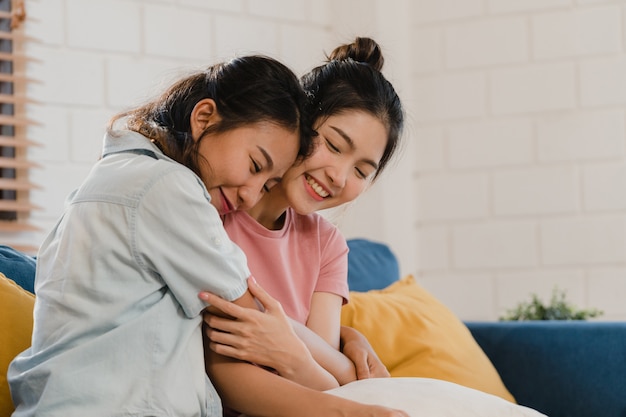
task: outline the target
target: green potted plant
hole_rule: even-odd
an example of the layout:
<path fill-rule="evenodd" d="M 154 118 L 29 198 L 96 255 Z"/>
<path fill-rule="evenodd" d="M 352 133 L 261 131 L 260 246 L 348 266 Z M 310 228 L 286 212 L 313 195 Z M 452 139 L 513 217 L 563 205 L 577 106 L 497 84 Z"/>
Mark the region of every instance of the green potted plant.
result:
<path fill-rule="evenodd" d="M 555 287 L 552 294 L 549 304 L 545 304 L 535 293 L 531 294 L 531 302 L 521 302 L 514 308 L 507 311 L 504 315 L 500 317 L 500 321 L 516 321 L 539 320 L 584 320 L 602 315 L 603 311 L 594 308 L 590 309 L 579 309 L 566 301 L 566 291 Z"/>

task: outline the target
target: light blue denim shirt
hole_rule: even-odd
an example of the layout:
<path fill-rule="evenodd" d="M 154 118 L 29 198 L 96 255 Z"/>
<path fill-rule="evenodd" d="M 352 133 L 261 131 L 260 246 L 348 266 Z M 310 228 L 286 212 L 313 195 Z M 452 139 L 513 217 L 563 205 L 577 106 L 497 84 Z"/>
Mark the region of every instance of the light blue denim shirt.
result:
<path fill-rule="evenodd" d="M 69 197 L 64 214 L 41 246 L 38 256 L 36 283 L 35 323 L 31 348 L 21 353 L 10 365 L 8 376 L 16 411 L 13 416 L 97 417 L 134 416 L 222 416 L 221 403 L 213 386 L 205 374 L 200 314 L 205 305 L 197 296 L 199 290 L 210 290 L 230 300 L 240 297 L 247 289 L 246 278 L 250 275 L 244 254 L 229 238 L 202 182 L 192 171 L 167 157 L 143 136 L 132 132 L 118 132 L 120 136 L 105 136 L 104 158 L 98 161 L 82 185 Z"/>

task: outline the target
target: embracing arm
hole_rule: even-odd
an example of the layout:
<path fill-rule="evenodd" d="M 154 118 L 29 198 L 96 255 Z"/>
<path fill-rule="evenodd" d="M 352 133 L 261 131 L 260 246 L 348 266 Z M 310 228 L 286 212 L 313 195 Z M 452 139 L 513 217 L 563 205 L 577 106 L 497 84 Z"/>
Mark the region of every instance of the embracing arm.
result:
<path fill-rule="evenodd" d="M 297 335 L 303 340 L 311 352 L 316 361 L 327 370 L 332 373 L 341 385 L 354 381 L 357 377 L 354 363 L 340 351 L 340 323 L 341 307 L 343 303 L 343 297 L 327 292 L 314 292 L 311 301 L 311 306 L 306 326 L 293 320 L 293 325 Z"/>
<path fill-rule="evenodd" d="M 358 403 L 303 386 L 250 363 L 220 355 L 214 350 L 205 348 L 206 370 L 209 377 L 215 386 L 225 407 L 231 408 L 245 414 L 263 417 L 291 417 L 295 415 L 302 417 L 317 417 L 321 415 L 328 417 L 408 417 L 408 413 L 383 407 Z M 212 294 L 202 293 L 201 298 L 206 301 L 216 303 L 210 307 L 215 313 L 235 318 L 244 311 L 265 315 L 272 315 L 271 309 L 281 306 L 272 304 L 273 298 L 265 299 L 261 289 L 253 280 L 249 280 L 250 291 L 265 305 L 267 314 L 256 311 L 256 304 L 249 293 L 231 304 Z M 205 343 L 210 343 L 207 336 L 210 331 L 203 335 Z M 299 348 L 308 351 L 306 345 Z M 220 318 L 216 315 L 210 315 L 211 318 Z M 246 308 L 242 306 L 250 306 L 254 308 Z M 217 344 L 224 348 L 228 346 Z"/>
<path fill-rule="evenodd" d="M 214 384 L 225 407 L 229 407 L 247 415 L 252 415 L 260 417 L 290 417 L 294 416 L 305 417 L 408 417 L 407 413 L 378 406 L 362 404 L 308 388 L 248 363 L 240 362 L 225 358 L 213 352 L 209 352 L 207 359 L 207 373 Z"/>
<path fill-rule="evenodd" d="M 279 303 L 272 299 L 255 281 L 250 281 L 250 288 L 258 298 L 263 299 L 267 306 L 277 305 L 271 309 L 266 310 L 265 314 L 255 311 L 232 308 L 231 315 L 239 314 L 236 322 L 210 313 L 205 314 L 205 320 L 208 325 L 207 332 L 212 340 L 207 346 L 223 355 L 273 368 L 282 376 L 309 386 L 316 382 L 306 377 L 310 371 L 306 371 L 307 367 L 314 366 L 309 362 L 310 355 L 342 385 L 355 380 L 376 377 L 389 377 L 388 372 L 365 337 L 353 328 L 341 326 L 340 337 L 343 354 L 326 342 L 334 337 L 334 332 L 324 332 L 317 323 L 324 323 L 318 315 L 313 315 L 310 325 L 322 334 L 331 334 L 325 340 L 311 329 L 286 317 Z M 204 300 L 218 305 L 223 309 L 231 309 L 228 302 L 209 293 L 201 293 Z M 316 387 L 324 389 L 327 383 L 324 376 Z M 316 307 L 331 307 L 326 303 L 318 303 Z M 308 351 L 303 352 L 301 340 L 306 344 Z M 300 339 L 294 337 L 294 329 Z"/>
<path fill-rule="evenodd" d="M 201 293 L 201 298 L 210 304 L 209 313 L 215 309 L 219 310 L 219 314 L 205 314 L 205 322 L 207 326 L 204 333 L 209 337 L 205 342 L 205 355 L 213 351 L 220 356 L 225 356 L 274 369 L 280 375 L 295 382 L 319 390 L 325 390 L 339 386 L 335 377 L 316 362 L 305 344 L 294 332 L 292 324 L 279 303 L 268 295 L 254 280 L 249 279 L 249 290 L 265 308 L 264 312 L 237 305 L 239 300 L 232 303 L 224 300 L 210 293 Z M 321 345 L 324 341 L 318 337 L 316 341 Z M 226 318 L 220 316 L 225 314 Z"/>

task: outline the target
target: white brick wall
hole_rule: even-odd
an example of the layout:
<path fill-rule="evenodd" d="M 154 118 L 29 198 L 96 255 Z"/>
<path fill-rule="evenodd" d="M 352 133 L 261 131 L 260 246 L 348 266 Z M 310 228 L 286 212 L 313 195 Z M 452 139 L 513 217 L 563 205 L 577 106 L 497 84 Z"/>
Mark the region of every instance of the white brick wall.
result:
<path fill-rule="evenodd" d="M 32 218 L 42 231 L 2 237 L 8 242 L 37 245 L 61 213 L 65 196 L 80 183 L 98 156 L 106 124 L 111 116 L 124 108 L 135 105 L 158 93 L 183 72 L 243 53 L 264 53 L 281 59 L 295 70 L 301 72 L 322 61 L 329 48 L 347 39 L 331 38 L 329 3 L 325 1 L 317 2 L 315 6 L 302 0 L 225 1 L 195 0 L 164 1 L 146 0 L 26 0 L 26 7 L 29 18 L 25 27 L 27 34 L 38 40 L 27 44 L 28 53 L 37 59 L 28 65 L 28 76 L 38 81 L 29 87 L 29 95 L 41 103 L 29 107 L 30 116 L 41 124 L 28 131 L 31 138 L 43 146 L 31 149 L 30 156 L 43 167 L 32 171 L 31 179 L 43 187 L 31 194 L 32 201 L 42 208 Z"/>
<path fill-rule="evenodd" d="M 456 68 L 479 67 L 490 65 L 524 62 L 528 60 L 529 46 L 527 41 L 528 35 L 527 25 L 524 19 L 520 17 L 496 19 L 488 19 L 453 25 L 445 30 L 445 61 L 449 68 Z"/>
<path fill-rule="evenodd" d="M 452 219 L 467 219 L 484 218 L 488 216 L 489 206 L 489 198 L 488 177 L 481 173 L 465 173 L 456 175 L 430 175 L 419 178 L 417 183 L 418 207 L 418 214 L 421 221 Z"/>
<path fill-rule="evenodd" d="M 300 73 L 321 62 L 332 47 L 361 33 L 381 40 L 387 61 L 385 71 L 399 91 L 408 110 L 407 145 L 401 160 L 356 204 L 338 217 L 347 237 L 369 237 L 387 241 L 400 257 L 402 274 L 411 273 L 463 319 L 494 319 L 533 292 L 548 298 L 555 284 L 567 290 L 572 303 L 604 310 L 606 320 L 626 320 L 626 136 L 626 0 L 349 0 L 309 2 L 302 0 L 27 0 L 27 33 L 41 41 L 29 44 L 29 52 L 39 59 L 28 64 L 28 75 L 40 81 L 29 91 L 41 104 L 32 106 L 31 117 L 41 123 L 29 132 L 43 147 L 33 149 L 31 155 L 43 168 L 34 170 L 32 180 L 44 187 L 32 193 L 33 201 L 43 208 L 33 219 L 46 231 L 61 212 L 64 198 L 87 173 L 97 154 L 106 121 L 117 111 L 146 99 L 187 68 L 206 65 L 241 53 L 260 52 L 280 58 Z M 11 241 L 38 245 L 44 232 L 10 235 Z"/>
<path fill-rule="evenodd" d="M 487 85 L 484 74 L 477 72 L 457 73 L 440 76 L 416 78 L 414 95 L 416 102 L 414 117 L 419 121 L 432 121 L 483 116 L 486 112 L 486 89 Z"/>
<path fill-rule="evenodd" d="M 508 114 L 538 112 L 574 108 L 576 99 L 575 74 L 575 66 L 570 63 L 558 63 L 556 64 L 543 64 L 495 69 L 491 72 L 490 95 L 490 100 L 493 113 L 499 115 Z"/>
<path fill-rule="evenodd" d="M 621 11 L 618 6 L 607 6 L 609 7 L 585 8 L 557 12 L 534 16 L 531 23 L 532 27 L 533 56 L 539 60 L 551 60 L 566 57 L 618 53 L 622 48 L 622 20 Z"/>
<path fill-rule="evenodd" d="M 626 157 L 625 153 L 626 67 L 626 0 L 495 0 L 459 2 L 454 1 L 417 1 L 413 11 L 414 67 L 412 74 L 418 155 L 416 159 L 416 195 L 418 211 L 418 275 L 423 284 L 466 319 L 494 319 L 534 293 L 548 300 L 555 285 L 567 291 L 569 300 L 582 308 L 596 307 L 602 309 L 609 320 L 626 320 Z"/>

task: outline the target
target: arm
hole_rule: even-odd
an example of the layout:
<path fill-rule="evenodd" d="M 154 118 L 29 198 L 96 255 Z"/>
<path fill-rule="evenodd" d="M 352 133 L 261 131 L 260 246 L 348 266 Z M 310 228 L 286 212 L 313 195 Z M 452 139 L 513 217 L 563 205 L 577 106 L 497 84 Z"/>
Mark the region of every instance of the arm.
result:
<path fill-rule="evenodd" d="M 290 321 L 279 303 L 262 290 L 254 280 L 249 280 L 250 291 L 260 301 L 264 308 L 264 312 L 239 306 L 240 299 L 232 303 L 209 293 L 201 293 L 201 298 L 211 304 L 210 310 L 217 308 L 220 314 L 205 314 L 207 342 L 207 350 L 213 351 L 220 355 L 257 364 L 275 369 L 280 375 L 295 382 L 320 390 L 330 389 L 338 386 L 337 380 L 314 360 L 308 348 L 295 334 Z M 318 341 L 325 344 L 323 340 Z"/>
<path fill-rule="evenodd" d="M 343 304 L 343 297 L 333 293 L 328 292 L 316 291 L 311 295 L 311 303 L 306 325 L 310 329 L 317 334 L 323 339 L 332 347 L 338 351 L 340 347 L 340 330 L 341 308 Z"/>
<path fill-rule="evenodd" d="M 237 318 L 235 322 L 208 314 L 204 316 L 209 328 L 210 348 L 220 354 L 251 362 L 276 369 L 279 374 L 293 380 L 297 377 L 304 378 L 303 370 L 313 368 L 312 364 L 302 364 L 302 360 L 311 358 L 325 370 L 331 374 L 340 385 L 356 380 L 356 371 L 352 361 L 303 324 L 291 320 L 290 331 L 284 323 L 280 324 L 279 316 L 286 316 L 279 304 L 256 283 L 250 282 L 250 289 L 257 298 L 262 299 L 265 306 L 276 306 L 272 309 L 266 310 L 266 314 L 249 312 L 242 309 L 232 308 L 233 304 L 218 298 L 213 294 L 202 292 L 201 297 L 206 301 L 217 304 L 224 309 L 229 309 L 230 315 Z M 309 352 L 296 354 L 293 348 L 285 349 L 286 343 L 296 344 L 293 340 L 283 337 L 294 330 Z M 309 379 L 305 378 L 305 382 L 310 383 Z"/>
<path fill-rule="evenodd" d="M 235 409 L 239 412 L 260 417 L 320 417 L 409 417 L 408 413 L 379 406 L 361 404 L 332 395 L 310 389 L 248 363 L 236 361 L 219 355 L 210 350 L 207 355 L 207 373 L 214 384 L 225 407 Z"/>
<path fill-rule="evenodd" d="M 358 379 L 362 379 L 384 377 L 390 377 L 388 370 L 379 358 L 371 345 L 365 336 L 353 328 L 345 326 L 341 326 L 341 341 L 342 351 L 355 365 Z"/>
<path fill-rule="evenodd" d="M 322 415 L 326 417 L 410 417 L 406 412 L 373 405 L 366 405 L 308 388 L 252 364 L 221 355 L 210 349 L 205 349 L 205 370 L 218 392 L 225 408 L 230 408 L 242 413 L 262 417 L 291 417 L 295 415 L 302 417 L 318 417 Z M 216 302 L 208 308 L 220 315 L 235 318 L 245 310 L 257 315 L 264 314 L 257 310 L 258 305 L 251 295 L 260 296 L 260 302 L 265 300 L 266 314 L 272 314 L 267 307 L 277 309 L 281 305 L 272 299 L 265 299 L 265 295 L 252 278 L 249 280 L 250 292 L 231 303 L 209 293 L 201 293 L 201 299 Z M 203 335 L 205 343 L 209 343 L 207 336 Z M 246 310 L 246 306 L 252 306 Z"/>
<path fill-rule="evenodd" d="M 342 385 L 357 379 L 365 379 L 373 377 L 389 377 L 390 375 L 384 364 L 380 360 L 366 337 L 355 329 L 340 325 L 340 313 L 342 298 L 330 293 L 317 292 L 313 296 L 310 315 L 306 327 L 322 337 L 331 346 L 344 354 L 335 359 L 329 359 L 327 370 L 332 372 Z M 306 338 L 305 329 L 301 329 L 298 333 L 301 337 Z M 316 359 L 321 360 L 323 353 L 318 353 Z M 310 341 L 307 345 L 312 346 L 314 342 Z M 344 355 L 348 360 L 342 359 Z M 294 327 L 300 325 L 296 323 Z"/>

